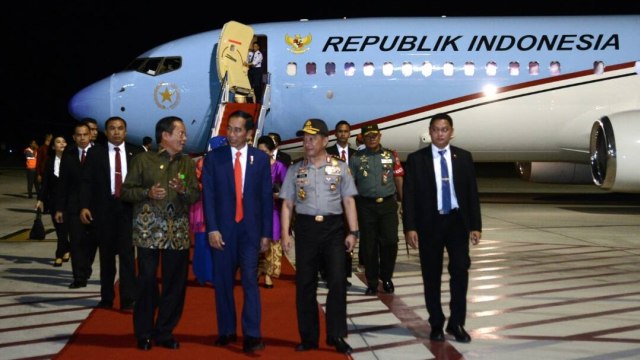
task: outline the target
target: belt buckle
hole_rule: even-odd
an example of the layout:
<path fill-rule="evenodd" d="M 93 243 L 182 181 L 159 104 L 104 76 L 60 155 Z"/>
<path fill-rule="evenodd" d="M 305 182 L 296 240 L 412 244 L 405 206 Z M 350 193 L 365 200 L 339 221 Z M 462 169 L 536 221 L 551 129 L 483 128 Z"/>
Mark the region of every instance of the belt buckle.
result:
<path fill-rule="evenodd" d="M 317 222 L 323 222 L 324 220 L 324 216 L 322 215 L 316 215 L 314 219 Z"/>
<path fill-rule="evenodd" d="M 384 200 L 384 198 L 380 197 L 378 198 L 376 198 L 375 201 L 377 203 L 382 203 Z"/>

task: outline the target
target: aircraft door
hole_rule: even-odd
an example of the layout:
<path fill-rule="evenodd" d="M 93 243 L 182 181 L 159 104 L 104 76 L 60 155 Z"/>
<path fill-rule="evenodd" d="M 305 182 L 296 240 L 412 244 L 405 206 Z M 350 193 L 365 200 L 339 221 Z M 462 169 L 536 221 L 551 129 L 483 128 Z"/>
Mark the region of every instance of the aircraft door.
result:
<path fill-rule="evenodd" d="M 254 33 L 252 28 L 248 26 L 234 21 L 229 21 L 223 27 L 220 36 L 216 58 L 219 79 L 222 83 L 226 72 L 228 76 L 228 82 L 231 93 L 242 95 L 248 95 L 252 89 L 248 79 L 248 69 L 245 64 Z"/>

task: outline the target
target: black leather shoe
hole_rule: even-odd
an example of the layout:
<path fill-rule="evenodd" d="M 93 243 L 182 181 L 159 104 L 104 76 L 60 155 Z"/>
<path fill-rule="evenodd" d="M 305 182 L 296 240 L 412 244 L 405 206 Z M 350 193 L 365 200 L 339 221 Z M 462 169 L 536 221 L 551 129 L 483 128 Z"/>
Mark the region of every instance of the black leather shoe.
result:
<path fill-rule="evenodd" d="M 377 288 L 375 287 L 367 287 L 366 292 L 365 290 L 365 295 L 376 295 L 377 293 Z"/>
<path fill-rule="evenodd" d="M 346 354 L 351 354 L 353 350 L 349 344 L 345 342 L 343 338 L 339 337 L 332 337 L 327 339 L 327 345 L 332 346 L 334 346 L 338 352 Z"/>
<path fill-rule="evenodd" d="M 389 294 L 394 293 L 395 289 L 393 282 L 390 280 L 388 281 L 384 281 L 382 285 L 383 287 L 384 292 Z"/>
<path fill-rule="evenodd" d="M 306 342 L 302 342 L 295 347 L 295 351 L 299 352 L 304 351 L 306 351 L 314 349 L 318 349 L 318 344 L 316 343 Z"/>
<path fill-rule="evenodd" d="M 462 325 L 448 325 L 446 329 L 446 332 L 454 336 L 456 341 L 463 343 L 468 343 L 472 340 L 471 339 L 470 335 L 467 333 Z"/>
<path fill-rule="evenodd" d="M 68 288 L 73 289 L 82 288 L 87 286 L 86 280 L 85 282 L 81 281 L 74 280 L 68 287 Z"/>
<path fill-rule="evenodd" d="M 266 289 L 270 289 L 274 288 L 274 285 L 272 284 L 265 284 L 262 286 Z"/>
<path fill-rule="evenodd" d="M 156 345 L 161 346 L 168 349 L 179 349 L 180 347 L 180 345 L 178 341 L 174 338 L 169 338 L 169 339 L 161 341 L 156 341 Z"/>
<path fill-rule="evenodd" d="M 237 336 L 236 334 L 233 334 L 229 335 L 221 335 L 215 340 L 214 345 L 217 346 L 225 346 L 229 344 L 229 343 L 236 342 L 237 340 Z"/>
<path fill-rule="evenodd" d="M 151 341 L 149 338 L 145 338 L 141 339 L 138 339 L 137 344 L 138 349 L 147 351 L 150 350 L 151 350 L 152 346 Z"/>
<path fill-rule="evenodd" d="M 444 333 L 442 328 L 440 327 L 436 327 L 438 328 L 432 328 L 430 335 L 430 340 L 433 341 L 444 341 L 445 339 Z"/>
<path fill-rule="evenodd" d="M 111 309 L 113 306 L 113 302 L 109 301 L 101 300 L 96 306 L 96 308 L 109 309 Z"/>
<path fill-rule="evenodd" d="M 346 283 L 346 287 L 348 288 L 352 286 L 352 283 L 347 280 Z"/>
<path fill-rule="evenodd" d="M 243 344 L 243 352 L 246 353 L 252 353 L 258 350 L 263 350 L 265 347 L 265 345 L 260 338 L 258 338 L 246 336 L 244 339 Z"/>

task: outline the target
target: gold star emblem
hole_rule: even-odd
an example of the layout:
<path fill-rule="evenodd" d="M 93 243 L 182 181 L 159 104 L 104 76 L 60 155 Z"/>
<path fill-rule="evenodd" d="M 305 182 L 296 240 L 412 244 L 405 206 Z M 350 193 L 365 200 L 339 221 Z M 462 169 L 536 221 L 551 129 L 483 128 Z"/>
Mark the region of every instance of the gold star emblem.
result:
<path fill-rule="evenodd" d="M 160 94 L 162 97 L 162 102 L 168 101 L 170 102 L 172 101 L 171 97 L 172 95 L 168 88 L 164 88 L 166 89 L 161 93 Z"/>

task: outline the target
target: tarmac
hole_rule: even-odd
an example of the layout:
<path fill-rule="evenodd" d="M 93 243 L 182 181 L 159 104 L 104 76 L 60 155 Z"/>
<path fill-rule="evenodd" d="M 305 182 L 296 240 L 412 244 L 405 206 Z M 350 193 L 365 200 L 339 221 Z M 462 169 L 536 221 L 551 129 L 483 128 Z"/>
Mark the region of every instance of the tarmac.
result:
<path fill-rule="evenodd" d="M 602 360 L 607 359 L 640 359 L 640 196 L 632 194 L 608 194 L 590 185 L 561 185 L 528 183 L 513 177 L 479 177 L 484 230 L 480 244 L 472 248 L 466 329 L 474 340 L 467 344 L 458 343 L 448 334 L 445 342 L 429 342 L 429 331 L 417 250 L 407 248 L 400 228 L 400 239 L 396 270 L 394 275 L 395 293 L 365 296 L 364 274 L 356 272 L 352 275 L 348 296 L 349 344 L 354 348 L 353 359 L 543 359 L 547 360 L 562 359 Z M 0 359 L 45 359 L 54 357 L 99 301 L 99 264 L 94 262 L 92 279 L 86 288 L 72 290 L 67 287 L 72 280 L 70 263 L 58 268 L 52 267 L 55 248 L 55 233 L 48 215 L 43 216 L 47 237 L 42 241 L 26 239 L 35 215 L 35 199 L 27 199 L 25 169 L 0 167 Z M 443 304 L 448 315 L 448 276 L 445 269 L 443 279 Z M 320 288 L 318 299 L 324 305 L 327 290 Z"/>

